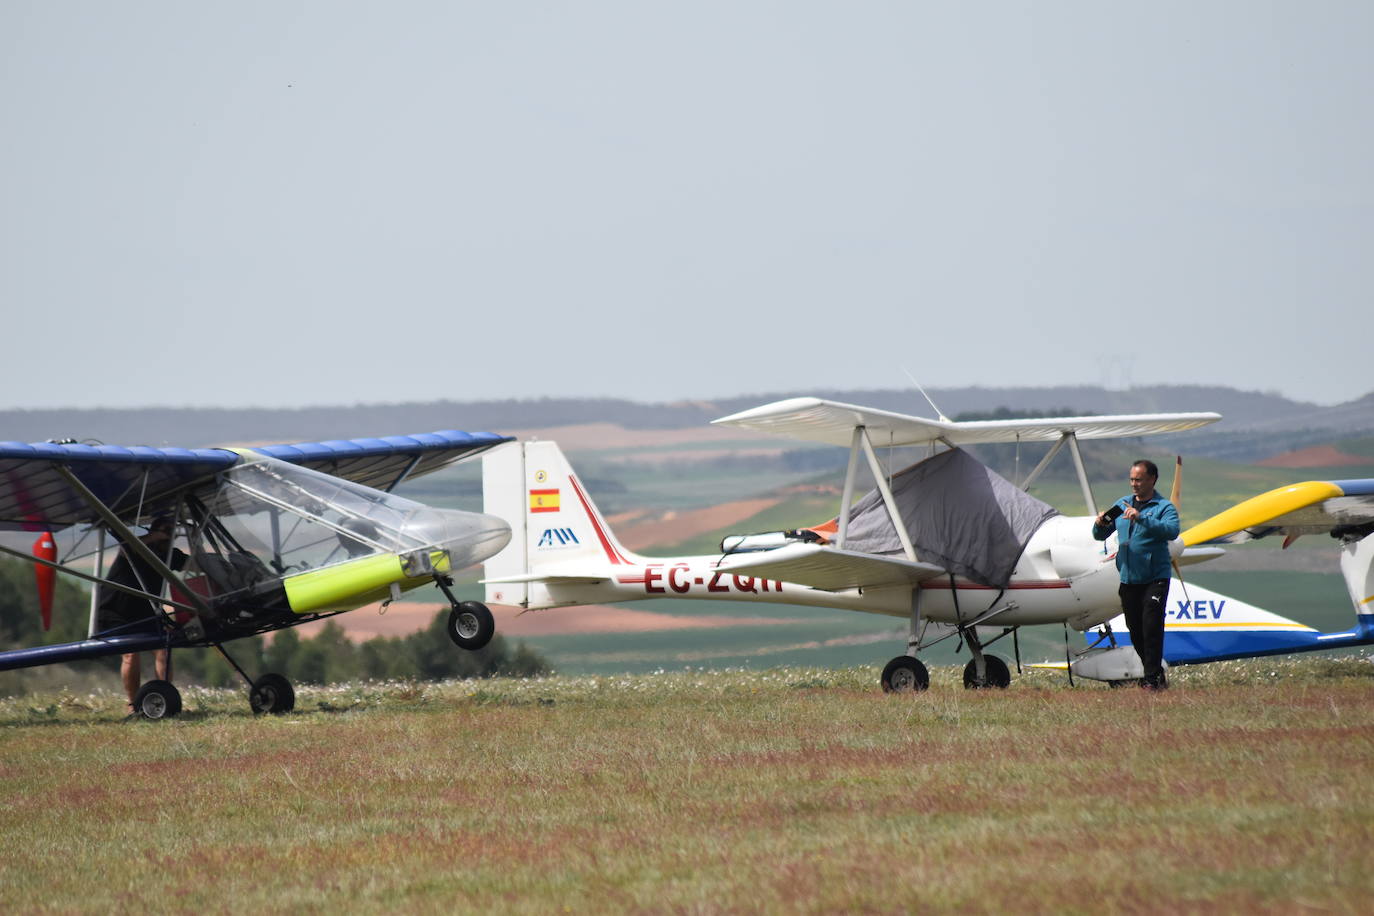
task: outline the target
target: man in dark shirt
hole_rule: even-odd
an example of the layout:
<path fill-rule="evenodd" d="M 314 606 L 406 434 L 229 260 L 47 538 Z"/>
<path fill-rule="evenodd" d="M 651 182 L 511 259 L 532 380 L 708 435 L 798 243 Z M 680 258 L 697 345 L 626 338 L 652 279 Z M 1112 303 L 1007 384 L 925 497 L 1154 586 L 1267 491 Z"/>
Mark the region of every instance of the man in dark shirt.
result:
<path fill-rule="evenodd" d="M 158 605 L 152 600 L 112 588 L 102 589 L 97 618 L 99 631 L 115 631 L 112 635 L 162 633 L 162 625 Z M 109 581 L 152 594 L 160 594 L 163 584 L 162 576 L 143 558 L 127 548 L 121 548 L 107 575 Z M 175 530 L 174 520 L 169 516 L 159 516 L 150 524 L 148 532 L 139 539 L 172 570 L 184 569 L 189 555 L 171 545 Z M 126 653 L 121 658 L 121 679 L 128 698 L 128 711 L 132 714 L 134 699 L 141 683 L 141 661 L 138 653 Z M 171 681 L 170 650 L 164 648 L 154 651 L 155 676 L 161 680 Z"/>

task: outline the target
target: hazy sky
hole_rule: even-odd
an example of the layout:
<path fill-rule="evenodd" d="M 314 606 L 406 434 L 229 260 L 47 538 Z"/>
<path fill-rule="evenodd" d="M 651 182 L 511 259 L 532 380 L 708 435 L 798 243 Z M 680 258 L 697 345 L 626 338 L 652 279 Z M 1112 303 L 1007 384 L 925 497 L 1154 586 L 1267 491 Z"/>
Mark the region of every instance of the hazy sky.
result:
<path fill-rule="evenodd" d="M 299 405 L 611 395 L 655 402 L 814 387 L 904 387 L 910 371 L 924 386 L 1217 383 L 1331 404 L 1374 391 L 1374 2 L 1344 2 L 705 2 L 67 2 L 0 0 L 0 297 L 4 318 L 0 406 Z"/>

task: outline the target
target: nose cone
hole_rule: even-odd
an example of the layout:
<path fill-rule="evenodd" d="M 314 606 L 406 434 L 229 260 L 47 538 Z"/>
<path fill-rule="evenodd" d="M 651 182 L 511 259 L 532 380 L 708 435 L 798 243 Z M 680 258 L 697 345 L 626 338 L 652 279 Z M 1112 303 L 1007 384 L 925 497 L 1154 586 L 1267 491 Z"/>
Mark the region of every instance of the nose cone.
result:
<path fill-rule="evenodd" d="M 449 556 L 451 570 L 456 571 L 479 563 L 503 549 L 511 538 L 511 529 L 505 521 L 494 516 L 458 510 L 427 508 L 411 515 L 401 531 L 406 539 L 415 541 L 419 547 L 445 550 Z"/>

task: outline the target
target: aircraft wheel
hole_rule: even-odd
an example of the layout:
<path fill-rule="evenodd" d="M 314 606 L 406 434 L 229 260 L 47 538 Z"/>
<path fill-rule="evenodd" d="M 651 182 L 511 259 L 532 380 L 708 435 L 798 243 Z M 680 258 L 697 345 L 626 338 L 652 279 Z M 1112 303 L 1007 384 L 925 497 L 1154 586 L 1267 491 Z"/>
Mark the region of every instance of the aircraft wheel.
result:
<path fill-rule="evenodd" d="M 134 711 L 138 716 L 151 720 L 160 720 L 178 715 L 183 707 L 180 694 L 173 684 L 164 680 L 150 680 L 141 686 L 134 698 Z"/>
<path fill-rule="evenodd" d="M 453 607 L 448 620 L 448 633 L 453 642 L 461 648 L 468 650 L 478 650 L 487 645 L 495 634 L 495 624 L 493 615 L 485 605 L 475 601 L 465 601 Z"/>
<path fill-rule="evenodd" d="M 907 656 L 900 656 L 891 660 L 885 667 L 881 676 L 882 689 L 887 693 L 923 692 L 929 688 L 929 675 L 926 667 L 920 660 Z"/>
<path fill-rule="evenodd" d="M 274 673 L 269 673 L 261 676 L 252 686 L 249 697 L 252 710 L 255 715 L 266 713 L 281 714 L 294 710 L 295 696 L 293 687 L 284 676 Z"/>
<path fill-rule="evenodd" d="M 997 656 L 984 654 L 986 677 L 980 684 L 976 675 L 976 663 L 971 659 L 965 667 L 963 674 L 963 682 L 966 689 L 978 689 L 991 687 L 1002 689 L 1007 688 L 1010 684 L 1011 677 L 1007 664 Z"/>

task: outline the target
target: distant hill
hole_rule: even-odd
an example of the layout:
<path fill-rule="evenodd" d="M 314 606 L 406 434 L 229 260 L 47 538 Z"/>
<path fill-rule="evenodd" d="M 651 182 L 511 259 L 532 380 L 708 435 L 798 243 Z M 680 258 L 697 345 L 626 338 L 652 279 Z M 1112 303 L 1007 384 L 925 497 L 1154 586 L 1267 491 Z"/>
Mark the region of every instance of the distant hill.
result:
<path fill-rule="evenodd" d="M 802 395 L 812 395 L 925 416 L 935 415 L 919 393 L 909 390 L 804 389 L 712 400 L 654 404 L 622 399 L 555 398 L 473 402 L 444 401 L 400 404 L 310 407 L 293 409 L 164 407 L 124 409 L 57 409 L 0 411 L 0 440 L 31 442 L 63 437 L 121 444 L 197 446 L 239 443 L 308 441 L 448 429 L 498 432 L 593 423 L 612 423 L 631 430 L 701 428 L 717 417 L 773 400 Z M 1202 386 L 1156 386 L 1117 391 L 1090 387 L 1063 386 L 1038 388 L 971 388 L 931 389 L 930 395 L 948 417 L 971 411 L 1071 409 L 1079 413 L 1125 413 L 1214 410 L 1224 415 L 1223 423 L 1186 435 L 1189 453 L 1245 463 L 1345 438 L 1374 435 L 1374 392 L 1332 408 L 1292 401 L 1275 394 Z"/>

